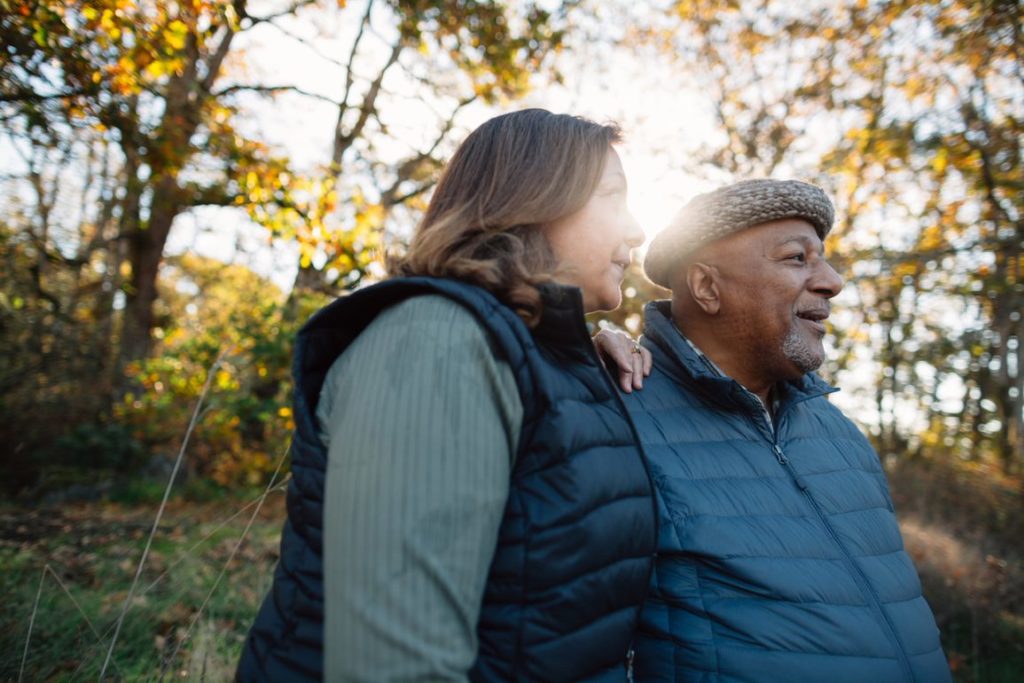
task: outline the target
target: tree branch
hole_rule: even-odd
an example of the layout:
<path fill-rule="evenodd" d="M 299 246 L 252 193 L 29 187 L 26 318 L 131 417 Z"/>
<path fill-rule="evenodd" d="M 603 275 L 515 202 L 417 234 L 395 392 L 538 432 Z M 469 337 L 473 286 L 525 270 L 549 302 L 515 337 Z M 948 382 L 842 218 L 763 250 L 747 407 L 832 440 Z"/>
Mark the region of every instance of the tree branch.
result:
<path fill-rule="evenodd" d="M 345 69 L 345 65 L 341 61 L 326 54 L 310 41 L 302 36 L 295 33 L 273 21 L 270 25 L 272 26 L 285 36 L 301 44 L 311 51 L 318 57 L 331 64 Z"/>
<path fill-rule="evenodd" d="M 396 63 L 401 52 L 405 45 L 404 39 L 400 36 L 393 48 L 388 60 L 376 77 L 363 99 L 358 120 L 348 133 L 341 134 L 343 124 L 341 116 L 347 103 L 342 102 L 342 111 L 340 111 L 336 133 L 331 166 L 336 173 L 340 170 L 342 158 L 345 152 L 362 133 L 365 126 L 371 115 L 375 110 L 375 101 L 380 92 L 382 82 L 388 70 Z"/>
<path fill-rule="evenodd" d="M 451 131 L 454 126 L 456 117 L 460 110 L 478 98 L 475 94 L 459 101 L 429 148 L 406 161 L 398 169 L 395 181 L 381 193 L 381 204 L 387 207 L 401 204 L 423 193 L 435 184 L 436 180 L 432 179 L 418 184 L 415 188 L 400 195 L 398 193 L 400 186 L 410 178 L 423 163 L 431 159 L 434 153 Z"/>
<path fill-rule="evenodd" d="M 372 9 L 374 0 L 367 0 L 366 8 L 350 50 L 345 71 L 345 84 L 342 98 L 338 108 L 338 113 L 334 136 L 335 144 L 332 153 L 332 163 L 336 173 L 340 170 L 340 164 L 344 149 L 339 150 L 339 142 L 344 136 L 344 118 L 349 106 L 349 99 L 355 78 L 354 69 L 354 64 L 360 43 L 370 22 Z"/>
<path fill-rule="evenodd" d="M 296 86 L 286 85 L 253 85 L 235 84 L 210 93 L 211 98 L 217 98 L 239 92 L 250 92 L 270 96 L 281 93 L 292 93 L 329 103 L 335 106 L 339 106 L 338 102 L 324 95 L 305 90 Z"/>
<path fill-rule="evenodd" d="M 249 14 L 244 8 L 238 12 L 240 17 L 249 19 L 251 25 L 243 30 L 247 30 L 258 24 L 267 23 L 272 23 L 276 20 L 283 17 L 295 14 L 299 9 L 316 3 L 318 0 L 297 0 L 286 8 L 278 12 L 262 16 L 254 16 Z M 244 3 L 235 3 L 240 4 L 244 5 Z"/>
<path fill-rule="evenodd" d="M 99 90 L 96 88 L 85 87 L 59 93 L 41 94 L 28 90 L 20 90 L 13 93 L 8 93 L 0 94 L 0 102 L 23 102 L 30 101 L 35 102 L 76 97 L 90 94 L 94 94 Z"/>

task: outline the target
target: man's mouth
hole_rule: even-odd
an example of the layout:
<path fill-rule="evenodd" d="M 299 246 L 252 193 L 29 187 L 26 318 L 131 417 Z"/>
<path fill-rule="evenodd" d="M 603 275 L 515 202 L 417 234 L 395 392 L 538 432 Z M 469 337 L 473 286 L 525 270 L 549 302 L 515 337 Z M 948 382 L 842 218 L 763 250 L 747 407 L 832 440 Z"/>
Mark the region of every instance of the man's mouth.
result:
<path fill-rule="evenodd" d="M 827 307 L 803 310 L 797 313 L 797 317 L 804 321 L 813 329 L 823 335 L 826 330 L 824 322 L 829 316 L 831 310 Z"/>

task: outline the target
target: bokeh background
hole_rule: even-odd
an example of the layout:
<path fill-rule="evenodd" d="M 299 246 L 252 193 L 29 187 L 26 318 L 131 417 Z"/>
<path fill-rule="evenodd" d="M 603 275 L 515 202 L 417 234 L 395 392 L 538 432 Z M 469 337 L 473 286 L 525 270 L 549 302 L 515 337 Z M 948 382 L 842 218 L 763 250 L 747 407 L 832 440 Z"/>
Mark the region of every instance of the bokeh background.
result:
<path fill-rule="evenodd" d="M 621 123 L 628 137 L 620 150 L 629 177 L 632 208 L 651 238 L 691 196 L 735 179 L 766 176 L 818 182 L 836 200 L 839 221 L 826 246 L 848 284 L 835 305 L 825 377 L 843 388 L 835 400 L 869 433 L 887 469 L 909 551 L 919 567 L 957 681 L 1024 681 L 1024 350 L 1024 10 L 1015 0 L 659 0 L 504 0 L 0 0 L 0 455 L 2 462 L 0 517 L 0 680 L 230 679 L 246 631 L 271 577 L 287 476 L 291 344 L 298 326 L 323 303 L 382 277 L 384 252 L 403 249 L 446 159 L 468 131 L 494 114 L 533 105 Z M 641 333 L 641 303 L 662 295 L 633 267 L 621 310 L 593 321 Z"/>

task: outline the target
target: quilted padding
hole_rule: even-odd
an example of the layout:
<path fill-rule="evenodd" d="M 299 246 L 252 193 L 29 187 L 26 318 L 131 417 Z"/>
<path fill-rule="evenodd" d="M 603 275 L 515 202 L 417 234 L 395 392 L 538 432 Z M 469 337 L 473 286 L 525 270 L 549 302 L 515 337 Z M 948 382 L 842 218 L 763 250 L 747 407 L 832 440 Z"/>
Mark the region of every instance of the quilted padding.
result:
<path fill-rule="evenodd" d="M 780 387 L 772 423 L 756 398 L 729 378 L 721 376 L 686 342 L 668 317 L 667 302 L 647 306 L 644 343 L 654 354 L 654 374 L 626 400 L 644 445 L 658 493 L 660 523 L 657 560 L 636 643 L 636 681 L 820 681 L 824 683 L 946 682 L 951 679 L 933 616 L 922 594 L 916 570 L 905 551 L 884 475 L 876 454 L 858 428 L 824 397 L 832 390 L 813 374 Z"/>
<path fill-rule="evenodd" d="M 320 680 L 323 664 L 322 499 L 327 452 L 315 433 L 315 407 L 325 375 L 336 359 L 382 309 L 413 296 L 438 293 L 464 305 L 490 334 L 497 353 L 511 366 L 524 406 L 524 421 L 506 507 L 478 621 L 479 656 L 469 675 L 474 681 L 625 681 L 625 661 L 652 570 L 657 518 L 652 486 L 632 424 L 617 390 L 597 360 L 584 323 L 580 290 L 553 286 L 544 291 L 544 314 L 540 325 L 532 333 L 514 313 L 482 289 L 449 280 L 411 278 L 386 281 L 334 302 L 316 314 L 302 330 L 296 343 L 294 416 L 297 425 L 291 452 L 293 477 L 288 490 L 288 513 L 275 580 L 246 642 L 237 677 L 241 681 Z"/>

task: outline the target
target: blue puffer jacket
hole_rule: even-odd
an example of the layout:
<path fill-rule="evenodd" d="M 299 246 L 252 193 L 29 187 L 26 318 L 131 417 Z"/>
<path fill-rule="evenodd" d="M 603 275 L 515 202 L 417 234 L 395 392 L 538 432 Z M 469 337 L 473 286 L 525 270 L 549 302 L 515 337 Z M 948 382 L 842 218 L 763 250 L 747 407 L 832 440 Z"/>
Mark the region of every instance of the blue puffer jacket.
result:
<path fill-rule="evenodd" d="M 645 448 L 658 493 L 660 523 L 658 557 L 637 635 L 635 668 L 637 681 L 884 683 L 948 682 L 950 674 L 931 610 L 923 597 L 916 570 L 904 549 L 884 474 L 874 451 L 859 430 L 823 396 L 833 390 L 813 374 L 780 387 L 773 426 L 756 398 L 731 379 L 721 376 L 685 340 L 670 320 L 668 302 L 656 302 L 647 306 L 644 343 L 653 353 L 655 370 L 642 389 L 626 399 Z"/>
<path fill-rule="evenodd" d="M 469 677 L 475 681 L 623 681 L 626 677 L 625 661 L 651 571 L 656 537 L 656 509 L 652 488 L 634 430 L 617 390 L 598 362 L 584 323 L 580 290 L 554 286 L 545 291 L 543 320 L 532 333 L 513 311 L 479 288 L 448 280 L 411 278 L 387 281 L 338 300 L 317 313 L 298 335 L 295 354 L 295 433 L 291 452 L 293 477 L 288 490 L 288 518 L 281 539 L 281 556 L 271 589 L 250 632 L 236 676 L 240 681 L 309 681 L 321 678 L 323 639 L 322 510 L 326 450 L 317 436 L 315 411 L 320 389 L 329 367 L 380 311 L 409 297 L 430 293 L 446 296 L 466 307 L 491 335 L 496 353 L 510 363 L 523 401 L 524 420 L 506 508 L 486 587 L 478 627 L 479 653 Z"/>

